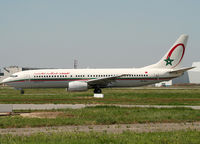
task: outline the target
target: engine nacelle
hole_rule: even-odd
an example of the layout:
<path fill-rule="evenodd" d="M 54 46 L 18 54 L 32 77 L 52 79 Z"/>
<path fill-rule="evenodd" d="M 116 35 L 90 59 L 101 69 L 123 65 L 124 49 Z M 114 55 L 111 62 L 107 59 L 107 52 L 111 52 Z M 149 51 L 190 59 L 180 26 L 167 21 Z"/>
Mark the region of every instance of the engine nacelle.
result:
<path fill-rule="evenodd" d="M 69 82 L 68 87 L 68 89 L 66 90 L 71 91 L 87 91 L 88 89 L 88 84 L 86 82 L 82 81 L 75 81 L 73 82 Z"/>

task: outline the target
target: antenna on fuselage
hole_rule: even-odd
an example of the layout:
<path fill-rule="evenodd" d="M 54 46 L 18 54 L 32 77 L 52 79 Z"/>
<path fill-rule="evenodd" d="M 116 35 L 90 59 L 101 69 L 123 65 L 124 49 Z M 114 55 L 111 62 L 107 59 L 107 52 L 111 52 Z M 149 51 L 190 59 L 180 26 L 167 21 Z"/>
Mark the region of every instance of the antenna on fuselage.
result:
<path fill-rule="evenodd" d="M 78 67 L 78 60 L 75 59 L 74 62 L 74 69 L 77 69 Z"/>

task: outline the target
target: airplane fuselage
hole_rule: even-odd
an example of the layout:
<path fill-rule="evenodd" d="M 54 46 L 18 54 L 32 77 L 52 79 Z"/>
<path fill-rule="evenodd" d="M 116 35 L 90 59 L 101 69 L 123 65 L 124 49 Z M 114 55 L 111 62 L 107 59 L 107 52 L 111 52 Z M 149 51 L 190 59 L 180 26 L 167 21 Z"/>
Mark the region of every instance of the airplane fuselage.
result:
<path fill-rule="evenodd" d="M 7 79 L 7 85 L 17 88 L 59 88 L 68 88 L 68 86 L 69 82 L 76 81 L 86 81 L 94 79 L 99 79 L 108 77 L 117 76 L 124 74 L 128 74 L 126 75 L 118 78 L 114 81 L 110 82 L 106 87 L 133 87 L 147 85 L 163 81 L 169 80 L 178 76 L 180 75 L 171 74 L 167 73 L 171 70 L 163 69 L 164 70 L 158 69 L 148 69 L 140 68 L 136 69 L 130 68 L 128 69 L 59 69 L 37 70 L 32 70 L 20 72 L 13 75 Z M 88 87 L 91 88 L 93 87 Z"/>

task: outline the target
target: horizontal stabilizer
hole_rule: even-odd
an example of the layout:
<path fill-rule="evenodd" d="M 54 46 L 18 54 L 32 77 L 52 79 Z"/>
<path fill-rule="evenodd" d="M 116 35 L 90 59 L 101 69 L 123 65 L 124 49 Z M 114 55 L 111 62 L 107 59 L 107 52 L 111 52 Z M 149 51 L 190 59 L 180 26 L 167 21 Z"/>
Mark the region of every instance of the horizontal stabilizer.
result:
<path fill-rule="evenodd" d="M 183 68 L 175 70 L 170 71 L 169 73 L 177 73 L 175 74 L 179 73 L 182 73 L 191 69 L 196 68 L 194 67 L 186 67 L 188 68 Z"/>

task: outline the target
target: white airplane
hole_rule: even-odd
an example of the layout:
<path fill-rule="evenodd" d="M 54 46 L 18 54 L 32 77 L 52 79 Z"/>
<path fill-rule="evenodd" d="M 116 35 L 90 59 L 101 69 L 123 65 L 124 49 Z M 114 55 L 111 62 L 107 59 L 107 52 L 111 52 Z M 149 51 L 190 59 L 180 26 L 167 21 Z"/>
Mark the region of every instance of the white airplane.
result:
<path fill-rule="evenodd" d="M 23 89 L 28 88 L 67 88 L 68 91 L 85 91 L 89 89 L 94 89 L 94 93 L 102 93 L 101 88 L 116 87 L 131 87 L 142 86 L 157 83 L 162 81 L 166 81 L 181 76 L 184 72 L 193 68 L 194 67 L 190 67 L 180 68 L 180 64 L 183 58 L 188 37 L 187 35 L 181 35 L 174 44 L 169 51 L 165 54 L 163 58 L 155 64 L 140 68 L 116 69 L 51 69 L 35 70 L 31 70 L 19 72 L 13 74 L 9 77 L 3 80 L 2 84 L 3 83 L 15 88 L 20 89 L 22 94 L 25 93 Z"/>

